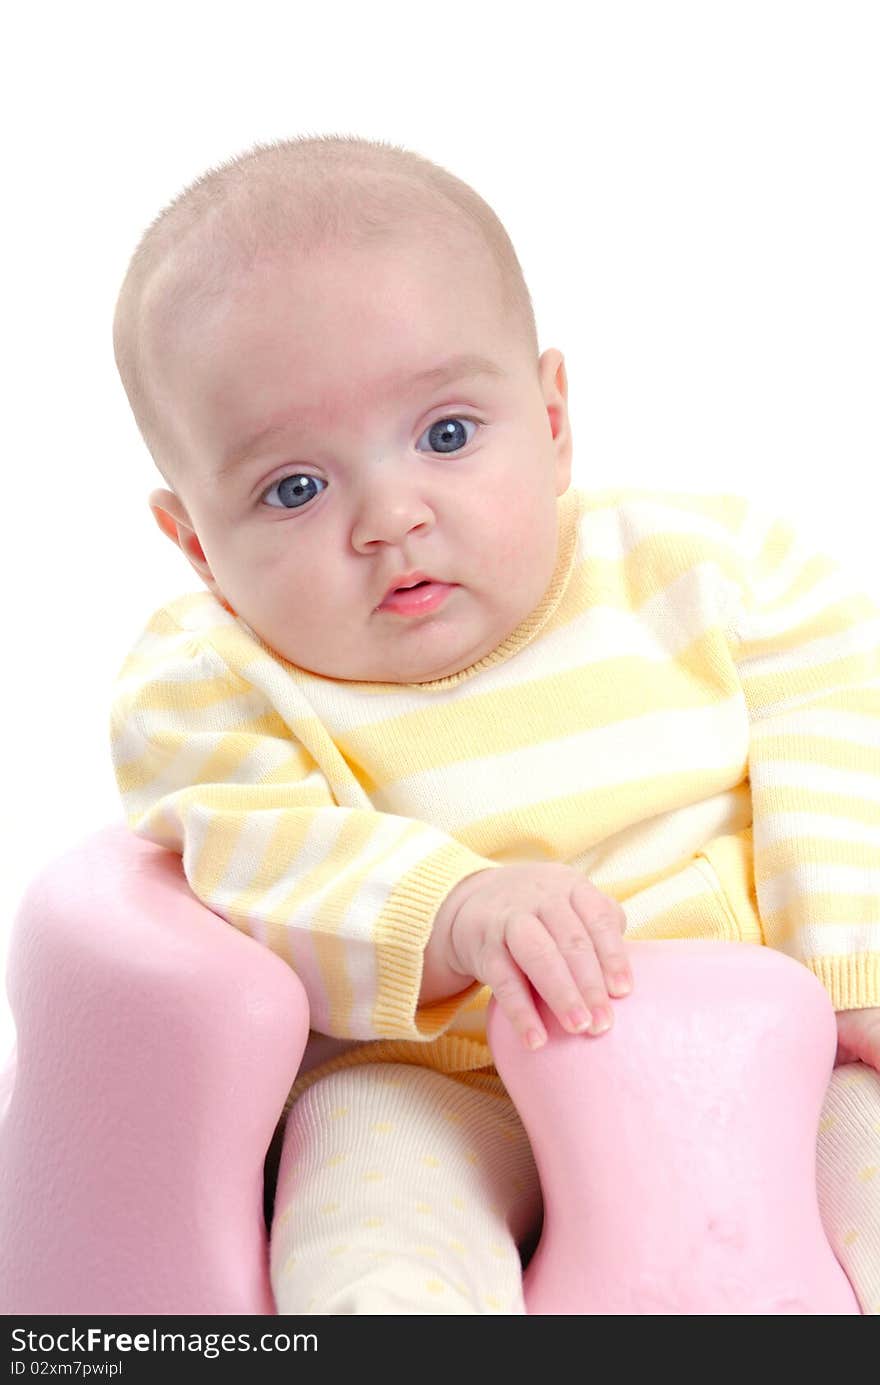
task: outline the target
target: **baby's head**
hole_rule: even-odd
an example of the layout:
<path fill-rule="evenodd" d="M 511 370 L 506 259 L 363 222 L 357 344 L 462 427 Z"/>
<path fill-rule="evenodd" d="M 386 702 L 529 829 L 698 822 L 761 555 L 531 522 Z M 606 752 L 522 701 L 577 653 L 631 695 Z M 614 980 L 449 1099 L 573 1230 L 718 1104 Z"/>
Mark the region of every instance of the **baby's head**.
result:
<path fill-rule="evenodd" d="M 530 300 L 513 247 L 493 212 L 466 184 L 411 151 L 355 139 L 321 137 L 262 146 L 199 179 L 154 220 L 131 260 L 113 322 L 117 365 L 142 435 L 168 486 L 149 496 L 154 517 L 212 592 L 285 660 L 314 673 L 347 680 L 418 684 L 458 673 L 494 650 L 539 603 L 553 576 L 557 553 L 557 498 L 570 484 L 571 446 L 564 361 L 558 349 L 539 354 Z M 422 578 L 436 583 L 385 603 L 390 588 Z"/>

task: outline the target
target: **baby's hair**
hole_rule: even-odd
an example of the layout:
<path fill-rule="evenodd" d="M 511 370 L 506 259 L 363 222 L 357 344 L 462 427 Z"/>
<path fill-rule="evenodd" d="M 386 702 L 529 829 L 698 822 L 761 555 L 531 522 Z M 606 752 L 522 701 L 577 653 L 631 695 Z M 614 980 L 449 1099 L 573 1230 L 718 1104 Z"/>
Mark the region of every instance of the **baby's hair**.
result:
<path fill-rule="evenodd" d="M 161 473 L 170 484 L 175 460 L 148 383 L 143 354 L 143 296 L 157 272 L 173 258 L 185 271 L 171 278 L 165 293 L 172 310 L 222 294 L 225 270 L 245 267 L 277 248 L 293 245 L 306 258 L 327 243 L 358 247 L 379 241 L 401 227 L 441 237 L 453 225 L 477 232 L 496 270 L 502 310 L 532 360 L 537 364 L 538 342 L 532 302 L 517 255 L 499 217 L 470 186 L 434 162 L 402 146 L 350 135 L 317 135 L 258 144 L 200 175 L 161 210 L 144 232 L 132 256 L 118 296 L 113 325 L 113 341 L 116 364 L 138 428 Z"/>

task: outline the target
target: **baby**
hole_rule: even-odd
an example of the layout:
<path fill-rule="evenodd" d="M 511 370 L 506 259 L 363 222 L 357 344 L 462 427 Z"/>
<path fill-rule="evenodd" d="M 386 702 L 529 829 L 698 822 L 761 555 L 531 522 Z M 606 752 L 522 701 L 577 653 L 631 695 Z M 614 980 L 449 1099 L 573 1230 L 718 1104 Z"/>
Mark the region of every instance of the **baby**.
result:
<path fill-rule="evenodd" d="M 471 188 L 419 155 L 387 144 L 323 136 L 258 147 L 198 180 L 165 209 L 141 239 L 121 289 L 113 331 L 118 368 L 139 427 L 168 488 L 151 493 L 151 512 L 204 584 L 157 610 L 123 666 L 112 699 L 112 755 L 128 822 L 138 835 L 179 852 L 190 888 L 211 909 L 286 959 L 306 986 L 315 1041 L 291 1094 L 271 1235 L 271 1281 L 280 1313 L 522 1313 L 521 1254 L 541 1221 L 540 1189 L 527 1138 L 492 1063 L 483 1023 L 490 993 L 531 1049 L 546 1041 L 536 994 L 566 1030 L 597 1042 L 632 983 L 623 938 L 702 937 L 769 944 L 803 961 L 827 987 L 839 1017 L 839 1060 L 861 1060 L 860 1081 L 829 1089 L 820 1152 L 831 1173 L 821 1194 L 825 1228 L 866 1312 L 880 1311 L 880 1078 L 879 611 L 847 586 L 837 566 L 740 496 L 573 489 L 565 362 L 556 348 L 539 353 L 530 299 L 514 249 L 496 216 Z"/>

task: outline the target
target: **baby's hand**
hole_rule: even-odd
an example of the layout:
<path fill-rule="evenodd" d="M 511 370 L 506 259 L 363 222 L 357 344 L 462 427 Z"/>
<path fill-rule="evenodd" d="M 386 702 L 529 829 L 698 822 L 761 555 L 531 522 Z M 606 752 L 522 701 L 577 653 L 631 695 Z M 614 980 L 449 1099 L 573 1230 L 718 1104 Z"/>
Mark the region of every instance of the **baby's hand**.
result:
<path fill-rule="evenodd" d="M 837 1012 L 838 1046 L 835 1066 L 859 1060 L 880 1071 L 880 1007 Z"/>
<path fill-rule="evenodd" d="M 501 1009 L 530 1048 L 540 1047 L 547 1038 L 529 987 L 529 981 L 568 1032 L 599 1034 L 610 1028 L 613 1018 L 608 996 L 622 997 L 632 989 L 632 978 L 622 938 L 627 923 L 622 906 L 596 889 L 580 871 L 565 864 L 533 864 L 485 869 L 461 881 L 450 894 L 438 916 L 438 924 L 446 929 L 446 959 L 452 970 L 490 986 Z"/>

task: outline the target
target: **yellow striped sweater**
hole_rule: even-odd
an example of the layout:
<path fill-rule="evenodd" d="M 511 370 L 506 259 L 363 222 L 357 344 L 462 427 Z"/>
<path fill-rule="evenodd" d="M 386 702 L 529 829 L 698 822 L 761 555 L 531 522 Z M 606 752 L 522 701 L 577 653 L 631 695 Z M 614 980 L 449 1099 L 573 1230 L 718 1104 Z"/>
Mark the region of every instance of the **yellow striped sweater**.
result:
<path fill-rule="evenodd" d="M 734 494 L 694 495 L 631 488 L 591 492 L 571 490 L 560 499 L 557 572 L 540 605 L 493 653 L 456 675 L 416 685 L 345 682 L 308 673 L 285 661 L 206 590 L 183 595 L 155 612 L 119 672 L 111 705 L 112 756 L 127 822 L 138 835 L 181 853 L 187 881 L 206 906 L 283 957 L 305 983 L 314 1031 L 350 1042 L 329 1066 L 379 1059 L 417 1062 L 473 1080 L 496 1081 L 483 1025 L 488 991 L 476 984 L 449 1000 L 418 1007 L 423 954 L 437 909 L 459 879 L 488 866 L 534 861 L 572 864 L 625 907 L 628 938 L 704 937 L 765 943 L 803 961 L 825 984 L 837 1009 L 880 1005 L 880 611 L 870 597 L 853 589 L 835 561 L 806 547 L 790 525 Z"/>

